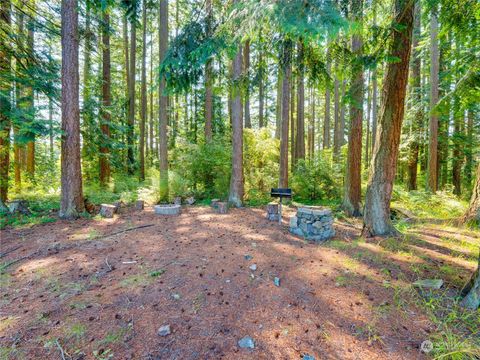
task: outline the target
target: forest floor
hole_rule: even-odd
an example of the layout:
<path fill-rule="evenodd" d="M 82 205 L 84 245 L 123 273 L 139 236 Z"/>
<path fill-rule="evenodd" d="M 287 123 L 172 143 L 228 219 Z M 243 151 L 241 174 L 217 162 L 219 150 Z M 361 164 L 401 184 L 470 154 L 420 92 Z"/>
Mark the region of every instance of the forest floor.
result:
<path fill-rule="evenodd" d="M 319 359 L 421 359 L 458 350 L 467 353 L 478 350 L 480 312 L 462 312 L 453 300 L 474 269 L 479 239 L 479 234 L 442 224 L 424 223 L 410 224 L 404 231 L 407 235 L 402 239 L 359 238 L 361 223 L 355 220 L 335 220 L 336 237 L 322 244 L 309 243 L 289 233 L 287 220 L 295 209 L 287 209 L 283 226 L 266 220 L 264 208 L 235 209 L 224 215 L 215 214 L 209 207 L 184 207 L 179 217 L 156 216 L 150 207 L 141 213 L 128 208 L 112 219 L 81 219 L 74 222 L 60 221 L 19 228 L 8 227 L 1 231 L 0 359 L 300 359 L 307 354 Z M 422 291 L 412 286 L 414 280 L 440 278 L 446 283 L 440 290 Z M 248 335 L 255 341 L 255 349 L 240 349 L 236 342 Z M 419 349 L 425 340 L 431 340 L 435 348 L 428 356 Z M 158 328 L 170 324 L 171 335 L 159 336 Z M 274 285 L 274 277 L 280 278 L 280 286 Z M 255 271 L 249 269 L 252 264 L 258 265 Z"/>

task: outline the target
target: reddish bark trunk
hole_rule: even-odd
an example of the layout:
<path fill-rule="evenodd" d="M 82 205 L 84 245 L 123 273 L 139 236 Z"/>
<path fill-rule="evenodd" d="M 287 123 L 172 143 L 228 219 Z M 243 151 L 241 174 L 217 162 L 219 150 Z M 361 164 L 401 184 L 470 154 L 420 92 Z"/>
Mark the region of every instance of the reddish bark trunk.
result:
<path fill-rule="evenodd" d="M 395 0 L 394 15 L 395 22 L 400 30 L 392 32 L 392 38 L 390 54 L 400 61 L 388 63 L 385 74 L 383 93 L 375 145 L 372 156 L 369 179 L 367 188 L 365 204 L 363 234 L 367 236 L 386 235 L 398 233 L 390 221 L 390 203 L 397 162 L 402 123 L 404 115 L 404 103 L 408 78 L 408 70 L 411 47 L 413 20 L 413 1 L 407 0 Z"/>
<path fill-rule="evenodd" d="M 62 117 L 61 171 L 61 192 L 60 217 L 68 219 L 73 219 L 78 217 L 84 210 L 84 205 L 82 187 L 82 178 L 80 154 L 80 127 L 79 104 L 79 61 L 78 57 L 79 49 L 78 18 L 78 4 L 77 0 L 62 0 L 61 11 L 61 32 L 62 54 L 62 97 L 61 101 Z"/>
<path fill-rule="evenodd" d="M 291 67 L 291 49 L 292 45 L 289 40 L 285 40 L 283 46 L 281 58 L 282 80 L 282 90 L 281 123 L 280 146 L 279 187 L 284 188 L 288 187 L 288 139 L 289 135 L 290 91 Z"/>
<path fill-rule="evenodd" d="M 101 142 L 99 163 L 100 171 L 99 178 L 102 186 L 109 182 L 110 175 L 110 171 L 109 150 L 108 143 L 110 139 L 110 117 L 111 95 L 110 86 L 111 88 L 111 75 L 110 52 L 110 37 L 109 33 L 110 29 L 110 23 L 108 10 L 105 10 L 103 17 L 103 22 L 102 43 L 103 47 L 102 54 L 102 99 L 103 107 L 101 113 L 102 117 L 101 128 L 102 137 Z"/>

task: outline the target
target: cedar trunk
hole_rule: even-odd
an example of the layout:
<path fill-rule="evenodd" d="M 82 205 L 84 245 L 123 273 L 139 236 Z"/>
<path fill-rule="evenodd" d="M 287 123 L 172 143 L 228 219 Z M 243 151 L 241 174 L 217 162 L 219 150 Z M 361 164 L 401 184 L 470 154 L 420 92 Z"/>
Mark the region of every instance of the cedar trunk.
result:
<path fill-rule="evenodd" d="M 147 113 L 147 104 L 146 81 L 146 58 L 147 48 L 146 37 L 147 9 L 147 5 L 146 0 L 143 0 L 142 19 L 143 24 L 142 35 L 142 58 L 141 81 L 141 105 L 140 128 L 139 151 L 139 177 L 142 182 L 145 178 L 145 132 Z"/>
<path fill-rule="evenodd" d="M 5 74 L 9 74 L 11 71 L 11 55 L 8 50 L 7 37 L 1 35 L 0 40 L 0 73 L 3 74 L 3 79 L 0 79 L 0 89 L 6 96 L 0 96 L 0 201 L 5 202 L 8 197 L 9 164 L 10 162 L 10 131 L 11 123 L 9 113 L 10 115 L 11 105 L 9 99 L 10 98 L 11 86 L 10 81 L 6 81 L 6 77 Z M 10 13 L 11 9 L 11 4 L 10 0 L 1 1 L 0 8 L 0 22 L 4 28 L 8 29 L 11 24 L 11 17 Z"/>
<path fill-rule="evenodd" d="M 408 160 L 408 177 L 407 186 L 408 190 L 417 190 L 417 178 L 420 141 L 420 132 L 422 128 L 422 121 L 423 117 L 422 106 L 420 106 L 422 100 L 421 77 L 421 53 L 419 47 L 419 43 L 421 32 L 421 13 L 420 2 L 417 2 L 415 6 L 415 12 L 413 36 L 413 52 L 412 71 L 411 75 L 412 81 L 412 90 L 417 108 L 413 121 L 412 132 L 412 139 L 410 144 Z"/>
<path fill-rule="evenodd" d="M 110 20 L 108 10 L 104 11 L 103 19 L 102 46 L 103 44 L 102 55 L 102 101 L 103 105 L 101 113 L 102 117 L 101 122 L 101 129 L 102 137 L 100 147 L 100 156 L 99 160 L 100 174 L 100 183 L 102 186 L 109 182 L 110 176 L 109 143 L 110 139 L 110 127 L 111 87 L 111 75 L 110 52 Z"/>
<path fill-rule="evenodd" d="M 77 0 L 62 0 L 61 9 L 61 33 L 62 55 L 62 68 L 61 72 L 62 82 L 61 108 L 62 112 L 62 132 L 61 155 L 61 190 L 60 217 L 68 219 L 72 219 L 77 218 L 84 209 L 84 205 L 82 187 L 82 178 L 80 152 L 80 127 L 79 104 L 79 61 L 78 57 L 79 51 L 78 17 L 78 5 Z"/>
<path fill-rule="evenodd" d="M 168 143 L 167 132 L 168 110 L 168 97 L 165 93 L 166 82 L 164 76 L 162 76 L 159 85 L 159 146 L 160 180 L 160 194 L 159 201 L 163 203 L 168 202 L 169 196 L 168 173 Z M 159 64 L 163 61 L 166 55 L 168 44 L 168 0 L 160 0 L 159 29 Z"/>
<path fill-rule="evenodd" d="M 244 74 L 246 82 L 245 87 L 245 99 L 244 108 L 245 128 L 252 128 L 250 113 L 250 106 L 249 89 L 250 85 L 249 80 L 250 55 L 250 41 L 246 39 L 243 50 L 243 58 Z"/>
<path fill-rule="evenodd" d="M 212 61 L 213 60 L 209 59 L 206 64 L 205 71 L 205 138 L 206 142 L 210 142 L 212 139 L 212 129 L 213 107 L 213 96 L 212 85 L 213 81 L 212 76 Z M 212 0 L 206 0 L 207 18 L 207 31 L 210 35 L 211 32 L 212 20 Z M 177 10 L 178 8 L 178 0 L 177 2 Z"/>
<path fill-rule="evenodd" d="M 331 148 L 330 147 L 330 121 L 331 123 L 330 114 L 330 88 L 328 84 L 327 85 L 325 93 L 325 111 L 323 131 L 323 149 Z M 328 73 L 330 73 L 330 66 L 329 53 L 327 49 L 327 57 L 326 68 Z"/>
<path fill-rule="evenodd" d="M 434 107 L 437 105 L 439 97 L 439 64 L 438 31 L 438 21 L 436 11 L 434 8 L 431 15 L 430 33 L 431 47 L 431 60 L 430 79 L 431 83 L 430 98 L 430 106 L 429 139 L 428 175 L 427 189 L 434 193 L 438 190 L 438 127 L 438 115 Z"/>
<path fill-rule="evenodd" d="M 363 67 L 360 60 L 362 53 L 362 40 L 361 35 L 354 34 L 352 38 L 352 52 L 355 56 L 352 67 L 352 74 L 350 94 L 350 126 L 345 181 L 343 204 L 343 208 L 348 216 L 361 216 L 361 166 L 362 144 L 363 95 L 364 90 L 363 79 Z M 362 0 L 355 0 L 352 5 L 352 9 L 355 17 L 355 21 L 361 22 L 363 5 Z"/>
<path fill-rule="evenodd" d="M 408 71 L 411 47 L 413 22 L 413 0 L 395 0 L 394 16 L 397 29 L 403 30 L 393 32 L 390 55 L 400 60 L 396 62 L 390 62 L 387 66 L 383 82 L 384 86 L 376 139 L 371 162 L 369 179 L 366 193 L 364 219 L 363 234 L 367 236 L 386 235 L 398 233 L 390 221 L 390 203 L 398 156 L 402 122 L 404 115 L 404 105 L 408 75 Z"/>
<path fill-rule="evenodd" d="M 244 190 L 243 167 L 243 127 L 241 89 L 240 81 L 242 74 L 242 48 L 240 44 L 237 53 L 232 64 L 232 103 L 231 107 L 232 115 L 232 168 L 228 201 L 232 206 L 241 207 L 243 203 Z"/>
<path fill-rule="evenodd" d="M 284 188 L 288 187 L 288 140 L 289 134 L 290 90 L 291 68 L 291 51 L 292 45 L 290 40 L 285 40 L 283 46 L 281 58 L 282 79 L 282 83 L 281 124 L 280 149 L 279 180 L 279 187 Z"/>
<path fill-rule="evenodd" d="M 299 159 L 305 159 L 305 123 L 304 104 L 305 100 L 304 79 L 304 46 L 301 40 L 300 42 L 299 40 L 297 48 L 297 64 L 298 68 L 297 85 L 297 115 L 296 130 L 295 153 L 295 161 Z"/>
<path fill-rule="evenodd" d="M 127 141 L 127 169 L 129 174 L 133 174 L 135 166 L 134 147 L 134 136 L 135 114 L 135 91 L 136 69 L 136 20 L 134 17 L 130 22 L 130 63 L 128 88 L 129 104 L 128 108 Z"/>

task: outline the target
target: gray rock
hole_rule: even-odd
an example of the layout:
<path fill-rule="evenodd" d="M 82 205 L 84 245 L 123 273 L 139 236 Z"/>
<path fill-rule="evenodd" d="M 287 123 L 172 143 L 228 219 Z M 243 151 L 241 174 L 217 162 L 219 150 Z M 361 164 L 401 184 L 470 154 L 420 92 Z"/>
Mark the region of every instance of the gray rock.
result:
<path fill-rule="evenodd" d="M 158 329 L 157 334 L 160 336 L 164 337 L 170 335 L 171 333 L 170 325 L 168 323 L 167 325 L 163 325 Z"/>
<path fill-rule="evenodd" d="M 193 205 L 196 201 L 196 200 L 193 196 L 191 197 L 186 198 L 185 202 L 189 205 Z"/>
<path fill-rule="evenodd" d="M 307 354 L 303 354 L 302 356 L 302 360 L 315 360 L 315 357 L 311 355 Z"/>
<path fill-rule="evenodd" d="M 298 218 L 295 216 L 294 216 L 290 218 L 290 228 L 294 228 L 298 226 Z"/>
<path fill-rule="evenodd" d="M 177 205 L 181 205 L 182 203 L 182 198 L 178 196 L 174 198 L 174 204 Z"/>
<path fill-rule="evenodd" d="M 254 258 L 250 255 L 248 254 L 247 254 L 245 255 L 244 256 L 245 260 L 250 260 Z"/>
<path fill-rule="evenodd" d="M 255 264 L 253 264 L 249 266 L 249 269 L 253 271 L 257 270 L 257 265 Z"/>
<path fill-rule="evenodd" d="M 276 277 L 274 279 L 274 285 L 278 287 L 280 286 L 280 278 Z"/>
<path fill-rule="evenodd" d="M 255 349 L 255 344 L 253 339 L 249 336 L 246 336 L 238 341 L 238 346 L 241 348 Z"/>
<path fill-rule="evenodd" d="M 425 279 L 423 280 L 419 280 L 414 282 L 413 285 L 417 287 L 424 288 L 434 289 L 437 290 L 441 288 L 443 284 L 443 280 L 441 279 Z"/>

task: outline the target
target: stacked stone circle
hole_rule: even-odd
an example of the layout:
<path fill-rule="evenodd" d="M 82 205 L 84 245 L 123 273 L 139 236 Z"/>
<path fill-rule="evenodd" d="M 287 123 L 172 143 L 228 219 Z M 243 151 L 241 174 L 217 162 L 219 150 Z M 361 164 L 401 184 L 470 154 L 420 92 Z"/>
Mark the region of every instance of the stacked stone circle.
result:
<path fill-rule="evenodd" d="M 290 220 L 290 232 L 296 235 L 301 236 L 308 240 L 319 241 L 323 241 L 335 235 L 335 232 L 333 228 L 333 224 L 334 218 L 331 210 L 324 207 L 317 207 L 310 206 L 306 207 L 302 207 L 298 208 L 296 216 L 293 216 Z"/>

